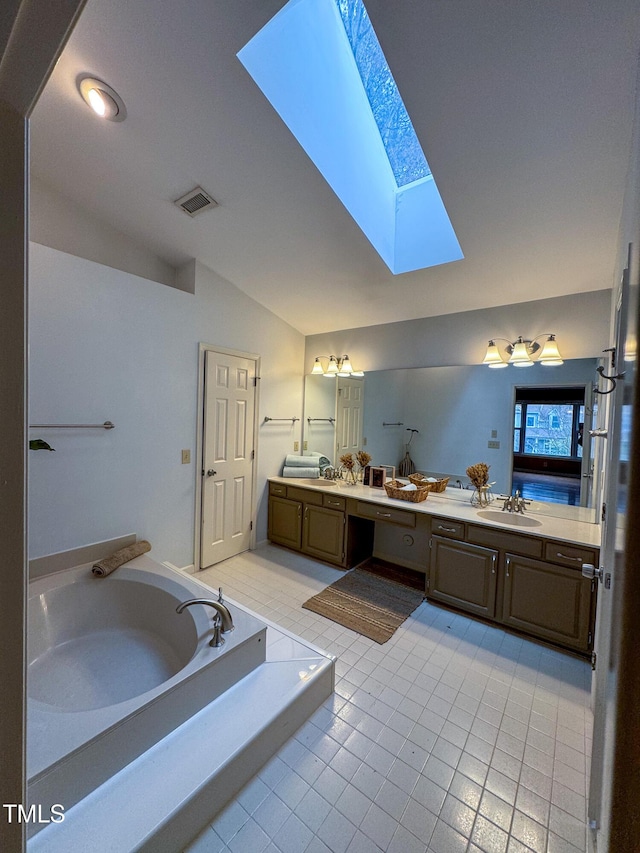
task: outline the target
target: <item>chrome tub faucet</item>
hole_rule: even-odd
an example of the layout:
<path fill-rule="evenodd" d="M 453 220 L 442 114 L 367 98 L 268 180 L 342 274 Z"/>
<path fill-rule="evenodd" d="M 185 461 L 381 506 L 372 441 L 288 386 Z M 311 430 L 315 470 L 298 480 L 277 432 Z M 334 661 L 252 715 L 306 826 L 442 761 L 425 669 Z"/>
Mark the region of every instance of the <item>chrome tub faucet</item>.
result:
<path fill-rule="evenodd" d="M 222 600 L 222 593 L 220 589 L 218 601 L 200 598 L 193 599 L 183 602 L 176 607 L 176 612 L 180 615 L 188 606 L 199 604 L 211 607 L 215 611 L 214 620 L 214 633 L 209 645 L 214 647 L 218 647 L 224 644 L 224 638 L 221 637 L 221 633 L 227 633 L 234 630 L 233 620 L 229 610 Z"/>

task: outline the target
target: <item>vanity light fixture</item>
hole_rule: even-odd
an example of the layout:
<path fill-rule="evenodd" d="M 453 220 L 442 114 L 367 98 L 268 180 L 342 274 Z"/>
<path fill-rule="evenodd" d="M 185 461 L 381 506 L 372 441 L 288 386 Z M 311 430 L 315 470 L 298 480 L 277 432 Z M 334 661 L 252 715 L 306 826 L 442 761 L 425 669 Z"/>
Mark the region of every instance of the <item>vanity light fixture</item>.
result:
<path fill-rule="evenodd" d="M 78 89 L 85 103 L 100 117 L 110 121 L 121 122 L 125 120 L 127 113 L 123 100 L 109 85 L 98 79 L 85 75 L 78 80 Z"/>
<path fill-rule="evenodd" d="M 315 358 L 314 365 L 310 375 L 322 375 L 329 378 L 338 376 L 343 377 L 351 376 L 354 377 L 364 377 L 364 372 L 354 370 L 347 354 L 340 357 L 333 355 L 329 356 L 320 356 Z M 326 370 L 323 366 L 321 359 L 328 359 Z"/>
<path fill-rule="evenodd" d="M 502 368 L 511 365 L 518 367 L 529 367 L 536 363 L 540 363 L 544 366 L 560 366 L 563 362 L 554 334 L 544 333 L 533 339 L 526 339 L 521 336 L 514 342 L 498 338 L 489 340 L 487 350 L 482 363 L 487 365 L 491 368 Z M 496 344 L 496 340 L 504 341 L 507 345 L 504 350 L 509 357 L 505 360 Z M 548 338 L 542 347 L 537 341 L 541 338 Z M 531 357 L 540 351 L 536 359 Z"/>

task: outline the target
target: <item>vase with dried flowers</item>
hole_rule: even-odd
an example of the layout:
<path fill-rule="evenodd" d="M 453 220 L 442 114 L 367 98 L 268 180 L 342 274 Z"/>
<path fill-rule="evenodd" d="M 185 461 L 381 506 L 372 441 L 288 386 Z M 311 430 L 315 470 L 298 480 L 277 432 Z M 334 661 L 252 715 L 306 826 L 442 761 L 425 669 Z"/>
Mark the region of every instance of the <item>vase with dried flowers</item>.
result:
<path fill-rule="evenodd" d="M 340 456 L 340 461 L 344 475 L 344 479 L 347 485 L 355 485 L 357 481 L 355 468 L 356 464 L 356 461 L 351 453 L 347 453 Z"/>
<path fill-rule="evenodd" d="M 468 467 L 466 473 L 474 487 L 474 490 L 471 499 L 471 504 L 477 506 L 483 507 L 487 506 L 493 501 L 494 497 L 491 488 L 495 483 L 489 481 L 489 466 L 485 463 L 480 462 Z"/>
<path fill-rule="evenodd" d="M 371 460 L 371 455 L 365 451 L 359 450 L 356 454 L 356 460 L 359 467 L 357 473 L 357 479 L 361 482 L 363 479 L 364 470 Z"/>

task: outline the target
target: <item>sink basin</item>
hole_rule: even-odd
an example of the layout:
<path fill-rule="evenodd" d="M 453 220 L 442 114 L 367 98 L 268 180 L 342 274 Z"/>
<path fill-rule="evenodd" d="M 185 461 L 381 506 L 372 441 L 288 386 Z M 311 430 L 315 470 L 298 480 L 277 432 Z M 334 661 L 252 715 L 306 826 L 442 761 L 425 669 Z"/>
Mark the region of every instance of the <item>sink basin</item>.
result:
<path fill-rule="evenodd" d="M 524 515 L 517 513 L 511 513 L 499 510 L 484 510 L 477 513 L 479 517 L 491 521 L 498 522 L 516 527 L 538 527 L 542 525 L 542 522 L 529 516 Z"/>
<path fill-rule="evenodd" d="M 295 482 L 299 484 L 308 485 L 324 488 L 328 488 L 337 486 L 337 481 L 333 480 L 327 480 L 320 478 L 295 478 Z"/>

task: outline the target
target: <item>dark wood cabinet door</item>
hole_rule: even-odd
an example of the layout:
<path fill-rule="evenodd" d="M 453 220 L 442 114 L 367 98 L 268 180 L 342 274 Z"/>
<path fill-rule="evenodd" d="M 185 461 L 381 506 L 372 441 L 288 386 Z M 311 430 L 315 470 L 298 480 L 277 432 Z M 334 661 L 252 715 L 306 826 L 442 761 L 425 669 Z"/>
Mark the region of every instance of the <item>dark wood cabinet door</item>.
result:
<path fill-rule="evenodd" d="M 503 613 L 502 620 L 505 624 L 547 640 L 581 651 L 588 651 L 591 639 L 591 604 L 592 588 L 591 581 L 583 577 L 579 569 L 571 569 L 545 562 L 511 554 L 505 554 Z"/>
<path fill-rule="evenodd" d="M 497 578 L 497 551 L 491 549 L 437 536 L 431 536 L 431 558 L 427 598 L 431 598 L 488 618 L 493 618 L 495 611 L 495 605 Z"/>
<path fill-rule="evenodd" d="M 271 541 L 300 551 L 301 543 L 302 519 L 302 504 L 303 503 L 271 495 L 269 499 L 269 509 L 268 536 Z"/>
<path fill-rule="evenodd" d="M 344 561 L 345 519 L 345 513 L 322 507 L 310 505 L 305 505 L 302 533 L 302 548 L 303 552 L 320 559 L 342 565 Z"/>

